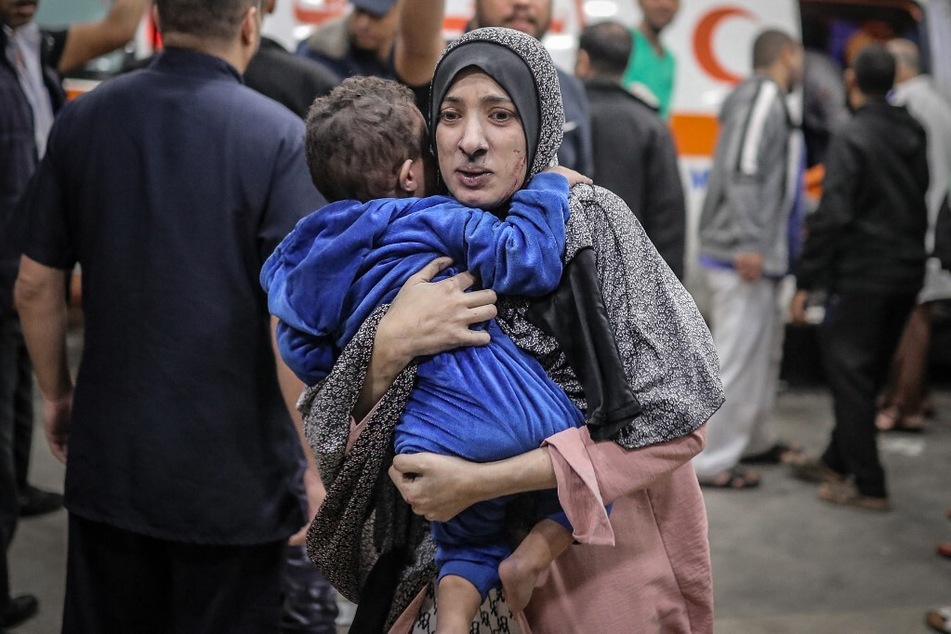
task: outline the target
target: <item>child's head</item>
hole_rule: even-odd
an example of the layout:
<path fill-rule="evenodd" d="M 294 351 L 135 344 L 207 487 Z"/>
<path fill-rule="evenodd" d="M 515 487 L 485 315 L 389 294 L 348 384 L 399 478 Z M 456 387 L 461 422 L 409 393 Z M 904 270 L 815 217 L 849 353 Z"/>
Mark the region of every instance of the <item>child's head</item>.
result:
<path fill-rule="evenodd" d="M 424 172 L 428 154 L 427 129 L 422 115 L 417 108 L 412 91 L 397 82 L 376 77 L 360 77 L 347 78 L 326 96 L 316 99 L 309 111 L 306 123 L 306 150 L 309 169 L 315 185 L 329 201 L 355 199 L 364 202 L 377 198 L 425 194 Z M 408 170 L 415 170 L 408 176 L 414 180 L 407 181 Z"/>

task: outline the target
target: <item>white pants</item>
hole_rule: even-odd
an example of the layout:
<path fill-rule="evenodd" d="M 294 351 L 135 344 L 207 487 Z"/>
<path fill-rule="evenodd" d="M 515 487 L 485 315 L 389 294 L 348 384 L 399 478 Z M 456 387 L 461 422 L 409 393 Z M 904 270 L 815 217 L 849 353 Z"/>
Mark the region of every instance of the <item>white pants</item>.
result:
<path fill-rule="evenodd" d="M 693 463 L 699 479 L 709 478 L 736 465 L 742 456 L 765 452 L 776 443 L 776 434 L 771 415 L 775 402 L 781 357 L 782 331 L 777 300 L 779 281 L 771 279 L 761 279 L 755 282 L 744 282 L 735 271 L 726 269 L 705 269 L 704 273 L 710 293 L 711 329 L 720 362 L 720 371 L 725 393 L 725 403 L 708 422 L 705 449 L 695 457 Z"/>

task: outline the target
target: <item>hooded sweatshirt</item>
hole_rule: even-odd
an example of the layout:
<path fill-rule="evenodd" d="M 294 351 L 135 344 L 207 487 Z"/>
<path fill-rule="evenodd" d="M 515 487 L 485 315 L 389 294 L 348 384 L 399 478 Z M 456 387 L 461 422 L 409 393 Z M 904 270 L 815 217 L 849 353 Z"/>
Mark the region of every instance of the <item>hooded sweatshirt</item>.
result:
<path fill-rule="evenodd" d="M 834 292 L 888 292 L 921 288 L 925 259 L 924 237 L 927 226 L 926 194 L 929 180 L 924 129 L 904 108 L 881 102 L 872 102 L 859 109 L 834 137 L 829 148 L 823 194 L 819 207 L 809 218 L 807 237 L 797 274 L 797 287 L 808 290 L 819 288 Z"/>

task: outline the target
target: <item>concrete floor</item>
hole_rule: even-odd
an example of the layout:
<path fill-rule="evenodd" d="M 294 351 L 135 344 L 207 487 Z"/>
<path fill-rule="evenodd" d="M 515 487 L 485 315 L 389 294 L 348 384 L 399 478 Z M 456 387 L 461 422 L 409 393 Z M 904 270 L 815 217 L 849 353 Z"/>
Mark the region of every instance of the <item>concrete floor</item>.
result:
<path fill-rule="evenodd" d="M 724 634 L 840 633 L 899 634 L 929 631 L 922 620 L 926 609 L 951 602 L 951 561 L 933 554 L 936 542 L 951 539 L 951 524 L 944 515 L 951 502 L 951 386 L 934 393 L 937 415 L 923 435 L 889 435 L 882 439 L 881 450 L 888 473 L 894 509 L 885 515 L 834 507 L 817 500 L 814 487 L 788 478 L 783 467 L 763 468 L 764 485 L 755 491 L 707 491 L 717 610 L 716 632 Z M 40 615 L 15 630 L 21 634 L 47 634 L 58 631 L 63 594 L 66 513 L 61 511 L 44 517 L 23 520 L 10 553 L 13 591 L 35 593 L 41 601 Z M 779 397 L 777 416 L 782 436 L 815 451 L 821 450 L 831 424 L 831 402 L 824 388 L 798 388 L 785 391 Z M 63 467 L 50 457 L 37 420 L 32 481 L 38 485 L 62 491 Z"/>

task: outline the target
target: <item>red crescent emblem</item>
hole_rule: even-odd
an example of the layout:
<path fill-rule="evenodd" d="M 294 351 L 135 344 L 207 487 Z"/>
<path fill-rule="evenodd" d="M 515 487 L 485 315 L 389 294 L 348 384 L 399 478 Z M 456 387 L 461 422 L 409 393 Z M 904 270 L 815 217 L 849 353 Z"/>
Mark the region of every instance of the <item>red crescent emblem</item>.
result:
<path fill-rule="evenodd" d="M 723 67 L 714 54 L 713 45 L 713 37 L 720 22 L 730 17 L 743 17 L 755 21 L 755 16 L 745 9 L 738 7 L 724 7 L 711 10 L 701 18 L 696 28 L 694 36 L 694 52 L 700 66 L 708 75 L 720 81 L 733 84 L 739 83 L 743 78 Z"/>

